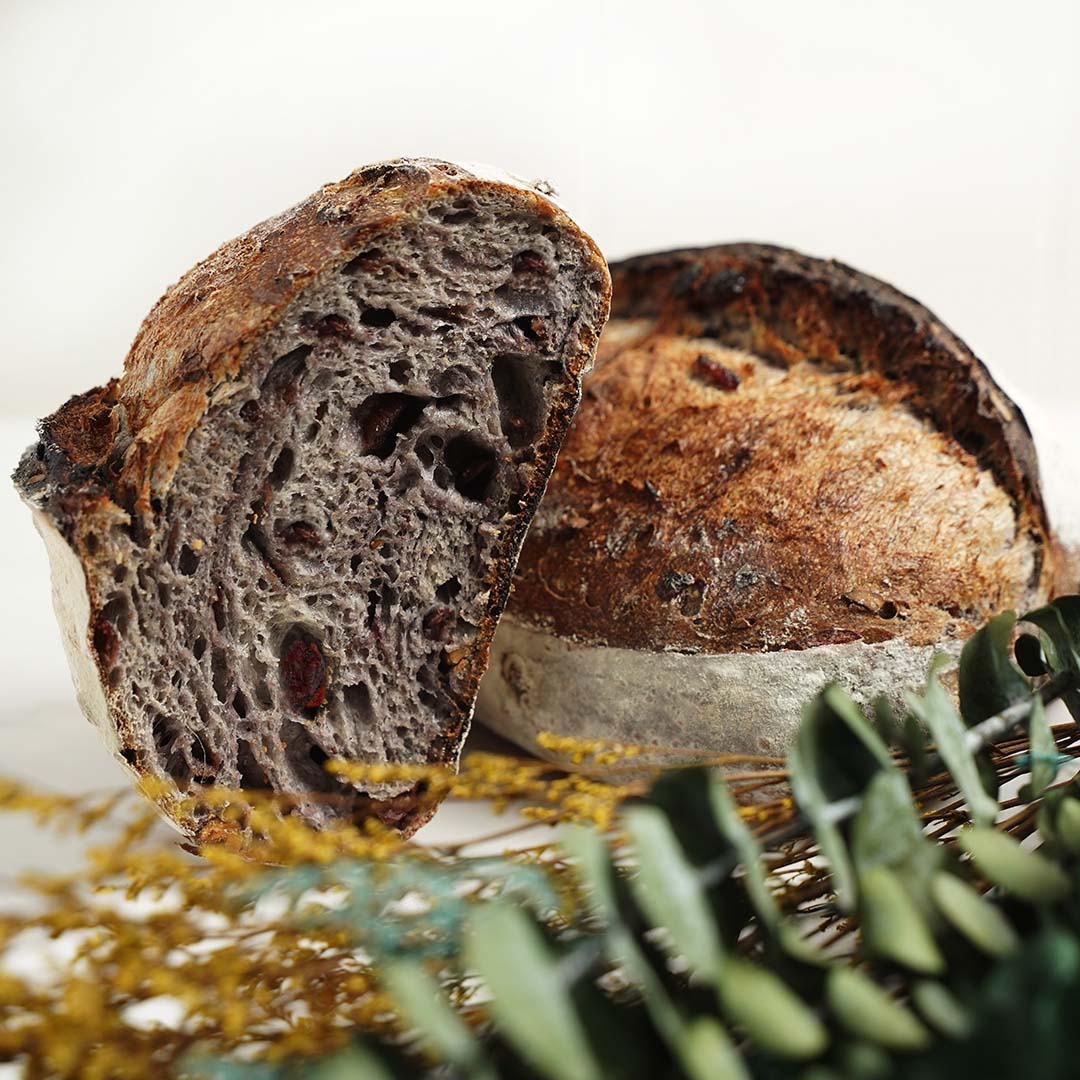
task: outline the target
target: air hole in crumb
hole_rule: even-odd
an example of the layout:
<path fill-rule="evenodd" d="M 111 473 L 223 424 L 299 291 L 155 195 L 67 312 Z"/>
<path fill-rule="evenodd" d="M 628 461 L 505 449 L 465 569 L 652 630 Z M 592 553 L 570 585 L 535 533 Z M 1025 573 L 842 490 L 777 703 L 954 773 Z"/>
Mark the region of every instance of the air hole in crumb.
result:
<path fill-rule="evenodd" d="M 416 450 L 417 456 L 421 462 L 426 467 L 431 467 L 434 463 L 435 457 L 433 451 L 427 446 L 423 445 L 419 445 Z"/>
<path fill-rule="evenodd" d="M 360 317 L 360 322 L 367 326 L 375 328 L 385 328 L 391 325 L 395 322 L 397 317 L 391 309 L 387 308 L 368 308 L 363 311 Z"/>
<path fill-rule="evenodd" d="M 168 718 L 159 713 L 152 722 L 152 736 L 156 749 L 163 754 L 170 751 L 176 737 L 176 732 Z"/>
<path fill-rule="evenodd" d="M 121 750 L 121 755 L 128 764 L 134 767 L 136 765 L 138 757 L 137 751 L 134 748 L 126 747 Z"/>
<path fill-rule="evenodd" d="M 428 708 L 433 710 L 437 708 L 439 702 L 437 695 L 426 689 L 421 689 L 418 696 L 421 704 Z"/>
<path fill-rule="evenodd" d="M 379 259 L 382 255 L 382 251 L 376 247 L 359 253 L 343 266 L 342 272 L 346 274 L 354 274 L 362 272 L 370 272 L 376 268 Z"/>
<path fill-rule="evenodd" d="M 281 739 L 283 743 L 286 760 L 296 775 L 315 791 L 332 791 L 337 785 L 337 781 L 324 770 L 323 765 L 329 755 L 316 741 L 308 729 L 301 724 L 294 721 L 285 721 L 281 729 Z"/>
<path fill-rule="evenodd" d="M 180 572 L 186 576 L 190 576 L 194 574 L 199 564 L 199 557 L 189 545 L 185 544 L 181 547 L 177 565 Z"/>
<path fill-rule="evenodd" d="M 207 645 L 206 637 L 198 636 L 193 644 L 192 653 L 196 660 L 200 660 L 205 653 Z"/>
<path fill-rule="evenodd" d="M 898 607 L 895 602 L 888 600 L 882 604 L 877 613 L 882 619 L 894 619 L 898 614 Z"/>
<path fill-rule="evenodd" d="M 214 599 L 211 604 L 213 616 L 216 628 L 220 631 L 224 631 L 226 624 L 226 619 L 223 599 L 219 593 Z"/>
<path fill-rule="evenodd" d="M 193 761 L 197 761 L 201 764 L 206 764 L 210 762 L 211 758 L 207 750 L 204 742 L 201 736 L 195 732 L 190 748 L 190 755 Z"/>
<path fill-rule="evenodd" d="M 127 568 L 123 563 L 119 563 L 114 567 L 113 574 L 114 582 L 121 583 L 127 578 Z"/>
<path fill-rule="evenodd" d="M 475 209 L 462 209 L 455 212 L 444 214 L 442 218 L 443 223 L 449 225 L 457 225 L 464 224 L 476 218 L 477 215 Z"/>
<path fill-rule="evenodd" d="M 398 437 L 406 433 L 418 420 L 429 399 L 398 393 L 373 394 L 354 410 L 354 420 L 360 429 L 362 452 L 385 460 L 392 454 L 397 444 Z"/>
<path fill-rule="evenodd" d="M 436 588 L 436 598 L 445 604 L 449 604 L 461 591 L 462 585 L 458 578 L 453 576 Z"/>
<path fill-rule="evenodd" d="M 238 690 L 235 694 L 233 700 L 233 709 L 240 718 L 246 718 L 248 711 L 248 702 L 243 692 Z"/>
<path fill-rule="evenodd" d="M 236 765 L 240 778 L 240 785 L 243 790 L 268 790 L 270 786 L 269 780 L 263 767 L 259 764 L 249 743 L 241 739 L 237 739 L 237 755 Z"/>
<path fill-rule="evenodd" d="M 345 707 L 355 720 L 368 725 L 373 722 L 374 717 L 370 690 L 366 683 L 361 682 L 346 686 L 343 691 L 343 698 Z"/>
<path fill-rule="evenodd" d="M 168 585 L 164 583 L 159 583 L 157 587 L 158 598 L 161 607 L 166 608 L 170 605 L 171 593 Z"/>
<path fill-rule="evenodd" d="M 295 460 L 294 451 L 287 446 L 282 449 L 275 461 L 269 477 L 271 486 L 275 489 L 279 489 L 288 481 L 292 474 Z"/>
<path fill-rule="evenodd" d="M 363 563 L 364 559 L 362 553 L 357 553 L 352 556 L 350 560 L 350 567 L 353 574 L 357 573 Z"/>
<path fill-rule="evenodd" d="M 255 687 L 255 698 L 260 707 L 267 709 L 273 705 L 273 696 L 268 683 L 264 680 L 260 680 Z"/>
<path fill-rule="evenodd" d="M 263 386 L 266 391 L 281 394 L 288 399 L 295 395 L 297 381 L 305 369 L 307 359 L 312 351 L 312 346 L 304 345 L 292 350 L 274 362 L 264 380 Z"/>
<path fill-rule="evenodd" d="M 411 366 L 404 360 L 392 361 L 388 368 L 389 375 L 392 380 L 401 384 L 407 383 L 411 377 L 412 371 Z"/>
<path fill-rule="evenodd" d="M 495 453 L 493 449 L 464 434 L 460 434 L 450 441 L 445 450 L 445 461 L 452 475 L 455 488 L 467 498 L 473 501 L 481 501 L 486 495 L 495 472 Z"/>
<path fill-rule="evenodd" d="M 532 315 L 522 315 L 513 320 L 514 325 L 522 334 L 528 340 L 539 343 L 543 340 L 543 324 L 539 317 Z"/>
<path fill-rule="evenodd" d="M 86 551 L 92 555 L 96 554 L 99 548 L 99 543 L 97 535 L 92 532 L 86 533 L 83 541 Z"/>
<path fill-rule="evenodd" d="M 530 377 L 529 361 L 525 358 L 511 355 L 502 355 L 495 358 L 492 367 L 492 378 L 499 405 L 501 427 L 511 446 L 516 449 L 531 442 L 537 434 L 542 406 L 542 396 L 537 390 L 535 378 Z"/>
<path fill-rule="evenodd" d="M 111 624 L 120 637 L 125 636 L 129 627 L 130 611 L 130 605 L 125 595 L 119 595 L 112 598 L 101 610 L 99 614 L 99 620 L 104 620 Z"/>
<path fill-rule="evenodd" d="M 212 680 L 215 693 L 219 701 L 223 704 L 228 702 L 229 674 L 226 656 L 223 649 L 215 647 L 211 651 L 211 662 Z"/>

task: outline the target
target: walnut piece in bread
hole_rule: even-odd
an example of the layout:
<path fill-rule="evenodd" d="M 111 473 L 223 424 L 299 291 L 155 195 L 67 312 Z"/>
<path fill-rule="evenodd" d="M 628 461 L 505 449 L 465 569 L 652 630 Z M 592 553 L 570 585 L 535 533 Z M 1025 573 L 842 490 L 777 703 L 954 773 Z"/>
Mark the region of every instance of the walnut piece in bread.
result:
<path fill-rule="evenodd" d="M 373 814 L 408 833 L 424 820 L 412 791 L 389 786 L 356 790 L 321 767 L 332 754 L 365 762 L 456 763 L 521 542 L 575 408 L 609 303 L 608 269 L 593 243 L 552 200 L 536 190 L 438 161 L 410 158 L 364 168 L 225 245 L 169 289 L 139 330 L 121 378 L 73 399 L 41 423 L 41 438 L 20 463 L 15 478 L 53 555 L 56 602 L 82 707 L 132 773 L 172 779 L 180 793 L 198 783 L 265 789 L 296 796 L 300 811 L 314 822 Z M 212 817 L 176 821 L 193 838 L 217 830 Z"/>
<path fill-rule="evenodd" d="M 737 244 L 639 257 L 613 266 L 613 307 L 578 414 L 527 540 L 478 704 L 477 716 L 498 732 L 535 751 L 540 731 L 689 751 L 780 754 L 799 719 L 799 705 L 828 680 L 837 680 L 867 698 L 918 684 L 935 649 L 956 650 L 978 623 L 1004 608 L 1022 608 L 1046 597 L 1059 563 L 1043 506 L 1033 443 L 1022 415 L 963 343 L 922 306 L 879 281 L 841 265 L 762 245 Z"/>

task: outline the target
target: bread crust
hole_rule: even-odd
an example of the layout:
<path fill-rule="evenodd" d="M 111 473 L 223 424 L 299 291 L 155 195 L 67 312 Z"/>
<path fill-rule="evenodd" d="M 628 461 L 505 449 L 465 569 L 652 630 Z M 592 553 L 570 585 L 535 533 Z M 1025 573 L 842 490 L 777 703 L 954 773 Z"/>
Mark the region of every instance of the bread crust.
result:
<path fill-rule="evenodd" d="M 463 705 L 430 753 L 432 764 L 456 764 L 496 623 L 504 605 L 523 535 L 540 498 L 578 401 L 581 376 L 592 359 L 611 295 L 606 263 L 594 244 L 550 197 L 508 177 L 490 178 L 449 162 L 418 158 L 394 160 L 359 169 L 341 182 L 327 185 L 302 202 L 223 245 L 169 288 L 142 323 L 126 360 L 122 377 L 73 398 L 39 424 L 40 441 L 25 454 L 13 477 L 21 494 L 68 545 L 83 568 L 87 603 L 65 604 L 64 619 L 76 610 L 78 623 L 65 635 L 93 658 L 109 707 L 86 710 L 115 751 L 124 745 L 129 724 L 108 684 L 92 638 L 102 603 L 96 579 L 113 569 L 95 537 L 118 523 L 134 532 L 154 528 L 155 507 L 168 489 L 190 435 L 214 401 L 216 391 L 237 376 L 256 343 L 274 326 L 293 299 L 316 279 L 333 272 L 368 248 L 379 234 L 437 198 L 460 191 L 493 194 L 548 220 L 581 243 L 598 285 L 599 303 L 593 311 L 581 311 L 565 353 L 567 379 L 554 395 L 547 428 L 536 444 L 536 471 L 493 555 L 486 611 L 470 653 L 454 669 L 454 688 Z M 435 807 L 398 798 L 370 807 L 371 812 L 409 834 L 431 816 Z M 189 820 L 177 822 L 192 837 L 204 826 Z M 122 762 L 139 776 L 136 763 L 121 756 Z M 70 571 L 62 590 L 71 590 Z"/>
<path fill-rule="evenodd" d="M 854 642 L 879 643 L 900 637 L 918 647 L 964 636 L 995 610 L 1034 603 L 1049 591 L 1057 564 L 1040 490 L 1034 445 L 1025 419 L 966 345 L 924 306 L 875 279 L 843 265 L 760 244 L 735 244 L 643 256 L 612 265 L 613 307 L 582 406 L 523 551 L 509 608 L 516 621 L 568 641 L 627 649 L 711 653 L 796 650 Z M 986 551 L 977 557 L 968 550 L 987 533 Z M 942 491 L 919 490 L 931 474 Z"/>

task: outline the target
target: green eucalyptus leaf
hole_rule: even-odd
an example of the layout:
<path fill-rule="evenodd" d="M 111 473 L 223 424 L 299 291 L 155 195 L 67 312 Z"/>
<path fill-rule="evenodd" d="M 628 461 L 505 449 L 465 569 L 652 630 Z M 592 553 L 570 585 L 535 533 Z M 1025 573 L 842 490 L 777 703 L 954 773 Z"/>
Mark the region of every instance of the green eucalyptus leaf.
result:
<path fill-rule="evenodd" d="M 734 1080 L 745 1080 L 745 1073 L 721 1071 L 724 1059 L 718 1049 L 715 1057 L 710 1056 L 719 1040 L 715 1032 L 701 1036 L 704 1046 L 695 1054 L 689 1041 L 687 1025 L 643 953 L 633 935 L 623 924 L 613 883 L 612 868 L 607 845 L 596 830 L 583 826 L 565 826 L 560 837 L 563 849 L 574 860 L 578 878 L 587 891 L 592 911 L 606 921 L 605 946 L 609 957 L 625 971 L 629 979 L 640 988 L 645 1006 L 656 1029 L 691 1080 L 711 1080 L 715 1076 L 731 1075 Z"/>
<path fill-rule="evenodd" d="M 287 1068 L 283 1065 L 258 1062 L 245 1062 L 196 1052 L 192 1052 L 184 1056 L 174 1068 L 177 1080 L 284 1080 Z"/>
<path fill-rule="evenodd" d="M 1041 699 L 1036 695 L 1033 700 L 1029 726 L 1030 795 L 1032 799 L 1039 797 L 1053 780 L 1057 772 L 1059 757 L 1059 752 L 1047 719 L 1045 707 Z"/>
<path fill-rule="evenodd" d="M 1052 903 L 1062 899 L 1071 892 L 1071 883 L 1068 876 L 1058 865 L 1039 853 L 1024 849 L 1017 840 L 994 828 L 985 826 L 973 826 L 961 830 L 956 837 L 960 847 L 970 855 L 981 872 L 995 884 L 1021 898 L 1034 903 Z"/>
<path fill-rule="evenodd" d="M 821 966 L 828 962 L 825 954 L 802 935 L 794 924 L 784 919 L 767 881 L 767 876 L 760 846 L 743 819 L 725 783 L 718 778 L 714 778 L 710 790 L 711 802 L 716 822 L 725 840 L 737 854 L 743 871 L 743 882 L 752 905 L 763 927 L 771 933 L 787 954 L 804 963 Z"/>
<path fill-rule="evenodd" d="M 1065 796 L 1060 801 L 1053 816 L 1053 827 L 1055 839 L 1072 855 L 1080 854 L 1080 800 L 1072 796 Z"/>
<path fill-rule="evenodd" d="M 726 841 L 734 850 L 744 871 L 744 883 L 758 917 L 768 927 L 774 926 L 781 916 L 779 907 L 768 885 L 760 846 L 745 823 L 726 785 L 721 779 L 713 777 L 710 788 L 710 799 L 714 817 L 720 832 Z"/>
<path fill-rule="evenodd" d="M 1070 670 L 1080 678 L 1080 596 L 1071 595 L 1057 598 L 1050 604 L 1023 615 L 1023 620 L 1039 627 L 1051 641 L 1054 655 L 1046 655 L 1054 670 Z"/>
<path fill-rule="evenodd" d="M 898 876 L 885 866 L 875 865 L 859 872 L 859 912 L 866 944 L 873 953 L 922 974 L 941 974 L 945 968 L 945 962 L 927 922 Z"/>
<path fill-rule="evenodd" d="M 883 769 L 871 779 L 852 825 L 851 836 L 851 852 L 860 869 L 880 865 L 897 867 L 910 861 L 927 844 L 906 777 L 891 764 L 887 769 Z"/>
<path fill-rule="evenodd" d="M 304 1080 L 359 1080 L 394 1080 L 394 1070 L 381 1059 L 373 1048 L 354 1044 L 318 1062 L 305 1065 L 303 1071 Z"/>
<path fill-rule="evenodd" d="M 936 665 L 932 665 L 924 696 L 908 693 L 907 699 L 911 708 L 929 729 L 936 745 L 938 752 L 963 794 L 973 819 L 980 823 L 993 821 L 999 805 L 984 789 L 976 760 L 966 741 L 967 730 L 951 700 L 937 678 L 935 669 Z"/>
<path fill-rule="evenodd" d="M 893 766 L 887 746 L 851 699 L 836 684 L 831 684 L 804 707 L 801 722 L 787 759 L 793 796 L 810 822 L 823 854 L 828 861 L 838 905 L 845 910 L 851 910 L 855 899 L 855 880 L 850 858 L 839 824 L 841 807 L 845 801 L 861 795 L 869 781 L 881 769 Z"/>
<path fill-rule="evenodd" d="M 683 1042 L 683 1063 L 689 1074 L 697 1080 L 750 1080 L 750 1074 L 742 1058 L 722 1025 L 714 1017 L 702 1016 L 690 1021 L 686 1026 Z"/>
<path fill-rule="evenodd" d="M 1013 953 L 1019 947 L 1019 939 L 1014 929 L 1000 909 L 980 894 L 972 885 L 950 872 L 940 871 L 932 880 L 931 893 L 937 907 L 951 925 L 977 948 L 992 956 L 1003 957 Z"/>
<path fill-rule="evenodd" d="M 422 1037 L 424 1044 L 437 1055 L 440 1060 L 465 1068 L 475 1068 L 481 1056 L 479 1044 L 468 1027 L 457 1014 L 442 992 L 436 979 L 418 962 L 397 958 L 385 964 L 381 971 L 381 980 L 395 1003 L 404 1022 Z"/>
<path fill-rule="evenodd" d="M 947 1038 L 961 1040 L 969 1038 L 974 1030 L 974 1020 L 969 1010 L 964 1007 L 943 983 L 932 980 L 919 980 L 912 988 L 912 1000 L 926 1022 Z"/>
<path fill-rule="evenodd" d="M 926 1048 L 932 1040 L 930 1032 L 910 1010 L 896 1001 L 877 983 L 859 970 L 838 965 L 830 970 L 826 980 L 826 996 L 830 1009 L 840 1023 L 852 1034 L 893 1051 L 916 1051 Z"/>
<path fill-rule="evenodd" d="M 596 829 L 583 825 L 566 825 L 560 830 L 559 839 L 560 846 L 575 862 L 576 875 L 586 894 L 586 901 L 595 915 L 609 921 L 616 916 L 616 903 L 612 884 L 610 855 L 608 845 Z"/>
<path fill-rule="evenodd" d="M 677 951 L 697 973 L 710 980 L 715 980 L 724 962 L 722 946 L 717 926 L 707 902 L 699 873 L 687 860 L 663 811 L 653 806 L 639 806 L 626 811 L 624 823 L 635 853 L 637 869 L 630 882 L 631 889 L 639 905 L 653 925 L 667 930 Z"/>
<path fill-rule="evenodd" d="M 966 641 L 961 652 L 958 677 L 960 707 L 966 725 L 972 726 L 1002 711 L 1015 703 L 1029 699 L 1032 695 L 1030 684 L 1012 663 L 1010 654 L 1013 630 L 1017 620 L 1016 612 L 1008 611 L 993 618 Z"/>
<path fill-rule="evenodd" d="M 1040 627 L 1043 652 L 1049 669 L 1054 672 L 1068 671 L 1074 676 L 1074 685 L 1062 694 L 1062 699 L 1075 721 L 1080 722 L 1080 629 L 1080 596 L 1061 596 L 1050 604 L 1024 615 L 1022 620 Z"/>
<path fill-rule="evenodd" d="M 588 1039 L 555 955 L 544 940 L 539 929 L 524 910 L 499 902 L 475 906 L 465 950 L 467 966 L 478 973 L 491 993 L 490 1010 L 502 1034 L 537 1071 L 551 1080 L 602 1080 L 603 1068 L 594 1060 Z"/>
<path fill-rule="evenodd" d="M 726 966 L 719 984 L 719 996 L 726 1014 L 743 1028 L 748 1037 L 762 1049 L 781 1057 L 802 1060 L 818 1057 L 828 1046 L 828 1032 L 815 1012 L 776 974 L 741 959 L 731 959 Z"/>

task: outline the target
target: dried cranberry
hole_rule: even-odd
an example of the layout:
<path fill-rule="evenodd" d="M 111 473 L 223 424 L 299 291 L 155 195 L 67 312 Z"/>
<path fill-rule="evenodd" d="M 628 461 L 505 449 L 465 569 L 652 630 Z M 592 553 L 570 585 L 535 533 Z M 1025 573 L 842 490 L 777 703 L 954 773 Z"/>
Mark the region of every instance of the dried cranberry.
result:
<path fill-rule="evenodd" d="M 319 547 L 322 543 L 321 537 L 315 527 L 305 521 L 297 521 L 290 524 L 283 529 L 280 535 L 285 544 L 290 547 Z"/>
<path fill-rule="evenodd" d="M 300 323 L 304 330 L 315 333 L 317 337 L 322 338 L 340 337 L 345 338 L 351 337 L 351 328 L 347 319 L 343 315 L 333 313 L 320 317 L 313 312 L 307 312 L 301 318 Z"/>
<path fill-rule="evenodd" d="M 705 354 L 700 354 L 696 359 L 694 367 L 695 373 L 702 380 L 719 389 L 730 392 L 736 389 L 740 385 L 741 379 L 736 373 L 718 361 Z"/>
<path fill-rule="evenodd" d="M 426 399 L 399 393 L 375 394 L 362 404 L 357 412 L 357 419 L 360 427 L 363 452 L 385 459 L 393 452 L 398 435 L 405 432 L 416 422 L 427 403 Z"/>
<path fill-rule="evenodd" d="M 104 618 L 99 618 L 95 621 L 93 635 L 93 643 L 94 649 L 105 668 L 110 669 L 115 665 L 119 650 L 119 637 L 111 622 Z"/>
<path fill-rule="evenodd" d="M 309 637 L 299 636 L 286 643 L 280 663 L 281 683 L 291 707 L 298 711 L 316 709 L 326 702 L 326 680 L 327 668 L 325 658 L 318 643 Z"/>
<path fill-rule="evenodd" d="M 535 251 L 527 250 L 519 253 L 514 259 L 512 265 L 512 270 L 514 274 L 525 273 L 547 273 L 547 265 L 543 257 Z"/>
<path fill-rule="evenodd" d="M 425 637 L 432 641 L 445 642 L 450 638 L 454 619 L 454 611 L 448 607 L 434 608 L 425 615 L 421 625 Z"/>

